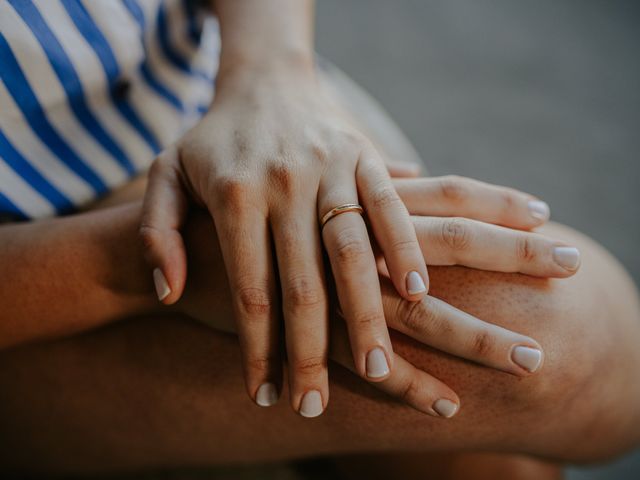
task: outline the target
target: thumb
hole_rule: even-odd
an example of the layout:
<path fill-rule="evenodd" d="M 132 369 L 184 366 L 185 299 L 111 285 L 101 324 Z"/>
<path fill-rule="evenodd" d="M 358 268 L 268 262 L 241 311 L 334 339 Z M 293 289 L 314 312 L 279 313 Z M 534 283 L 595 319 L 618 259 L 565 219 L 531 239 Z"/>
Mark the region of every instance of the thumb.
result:
<path fill-rule="evenodd" d="M 186 250 L 180 230 L 184 223 L 187 215 L 188 201 L 177 156 L 177 150 L 172 146 L 158 156 L 150 169 L 147 187 L 143 204 L 141 225 L 139 231 L 144 250 L 145 259 L 153 269 L 153 278 L 159 301 L 169 305 L 178 301 L 183 292 L 186 281 L 187 267 Z"/>

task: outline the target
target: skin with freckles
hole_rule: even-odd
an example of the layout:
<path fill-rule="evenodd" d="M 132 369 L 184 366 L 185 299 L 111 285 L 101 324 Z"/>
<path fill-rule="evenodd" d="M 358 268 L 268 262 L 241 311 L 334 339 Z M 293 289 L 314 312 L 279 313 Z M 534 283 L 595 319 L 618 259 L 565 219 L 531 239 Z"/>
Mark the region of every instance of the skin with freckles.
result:
<path fill-rule="evenodd" d="M 44 469 L 63 472 L 193 465 L 300 458 L 308 455 L 395 451 L 456 451 L 477 449 L 536 455 L 556 460 L 593 461 L 620 453 L 640 440 L 640 387 L 635 380 L 640 363 L 636 346 L 640 337 L 640 316 L 635 289 L 624 272 L 606 252 L 585 237 L 560 226 L 550 226 L 547 232 L 578 245 L 583 253 L 583 266 L 575 276 L 565 280 L 539 279 L 517 274 L 480 272 L 459 267 L 432 267 L 432 294 L 474 315 L 536 338 L 545 350 L 545 364 L 535 376 L 519 377 L 490 369 L 432 350 L 400 334 L 391 335 L 396 352 L 453 388 L 461 398 L 461 411 L 452 419 L 435 418 L 399 404 L 338 365 L 331 364 L 332 402 L 323 416 L 312 420 L 297 417 L 283 401 L 266 410 L 246 399 L 240 368 L 240 354 L 235 337 L 217 333 L 175 315 L 141 318 L 78 337 L 5 351 L 0 357 L 0 416 L 5 420 L 0 428 L 0 443 L 11 446 L 0 451 L 0 462 L 8 469 Z M 215 299 L 227 313 L 229 300 L 223 293 Z M 473 347 L 481 351 L 489 347 L 479 337 Z M 30 460 L 35 456 L 40 459 L 36 467 Z"/>

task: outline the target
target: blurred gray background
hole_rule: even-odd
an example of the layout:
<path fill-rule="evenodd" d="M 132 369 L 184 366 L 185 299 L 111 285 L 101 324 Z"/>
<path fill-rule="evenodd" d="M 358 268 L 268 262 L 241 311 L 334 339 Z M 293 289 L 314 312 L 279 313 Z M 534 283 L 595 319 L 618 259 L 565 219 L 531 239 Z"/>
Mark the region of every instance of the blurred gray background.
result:
<path fill-rule="evenodd" d="M 615 0 L 348 0 L 317 0 L 317 50 L 337 65 L 380 101 L 413 142 L 434 175 L 454 173 L 519 188 L 545 199 L 551 206 L 553 218 L 587 233 L 614 252 L 640 284 L 640 103 L 640 2 Z M 599 468 L 569 470 L 568 479 L 640 479 L 640 453 Z"/>

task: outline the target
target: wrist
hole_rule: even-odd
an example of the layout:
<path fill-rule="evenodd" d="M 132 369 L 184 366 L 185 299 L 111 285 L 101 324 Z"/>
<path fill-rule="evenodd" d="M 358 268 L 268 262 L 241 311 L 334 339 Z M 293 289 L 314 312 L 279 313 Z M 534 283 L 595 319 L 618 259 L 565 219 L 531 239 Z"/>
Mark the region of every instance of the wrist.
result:
<path fill-rule="evenodd" d="M 289 74 L 308 74 L 314 71 L 313 15 L 314 5 L 312 0 L 271 0 L 267 2 L 260 0 L 218 0 L 214 3 L 220 23 L 222 48 L 220 58 L 219 78 L 242 71 L 259 72 L 285 71 Z"/>
<path fill-rule="evenodd" d="M 272 54 L 268 57 L 256 58 L 252 55 L 237 51 L 232 54 L 222 55 L 217 76 L 217 86 L 236 81 L 240 78 L 248 78 L 257 79 L 267 77 L 285 77 L 311 80 L 315 78 L 315 57 L 312 53 L 293 49 Z"/>

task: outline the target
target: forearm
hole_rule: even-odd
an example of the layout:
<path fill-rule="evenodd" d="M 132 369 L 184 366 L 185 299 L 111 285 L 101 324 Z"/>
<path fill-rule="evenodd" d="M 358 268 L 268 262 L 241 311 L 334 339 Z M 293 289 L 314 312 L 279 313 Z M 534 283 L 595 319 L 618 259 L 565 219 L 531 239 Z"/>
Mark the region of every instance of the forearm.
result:
<path fill-rule="evenodd" d="M 222 45 L 219 76 L 223 79 L 227 72 L 248 67 L 261 69 L 276 66 L 285 66 L 310 71 L 313 67 L 314 50 L 313 45 L 313 22 L 314 2 L 310 0 L 212 0 L 220 22 Z"/>
<path fill-rule="evenodd" d="M 62 218 L 23 224 L 11 224 L 0 227 L 0 327 L 0 349 L 30 341 L 77 333 L 125 317 L 153 309 L 155 305 L 151 275 L 144 263 L 137 236 L 140 208 L 139 203 L 126 206 Z"/>

